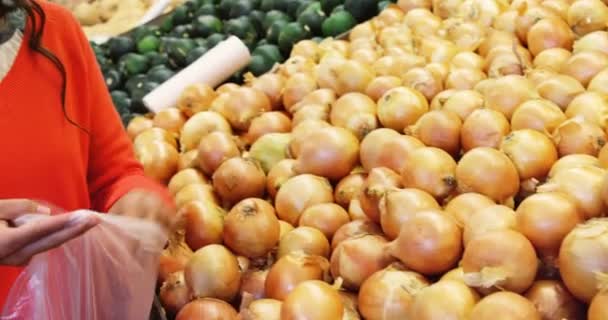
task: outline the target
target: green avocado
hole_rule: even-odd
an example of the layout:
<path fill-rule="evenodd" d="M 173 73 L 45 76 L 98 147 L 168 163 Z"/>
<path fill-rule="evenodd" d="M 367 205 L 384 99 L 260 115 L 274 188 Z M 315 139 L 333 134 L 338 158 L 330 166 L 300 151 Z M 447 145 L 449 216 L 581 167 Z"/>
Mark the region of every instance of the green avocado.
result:
<path fill-rule="evenodd" d="M 133 53 L 128 53 L 121 58 L 118 65 L 120 70 L 124 75 L 131 76 L 139 74 L 144 73 L 149 69 L 150 65 L 148 58 L 145 55 Z"/>
<path fill-rule="evenodd" d="M 207 37 L 215 33 L 221 33 L 223 28 L 222 21 L 216 17 L 211 15 L 203 15 L 197 17 L 193 22 L 193 35 L 199 37 Z"/>
<path fill-rule="evenodd" d="M 313 2 L 307 6 L 305 10 L 300 14 L 297 21 L 301 24 L 308 27 L 314 35 L 321 34 L 322 30 L 322 25 L 327 17 L 323 11 L 319 2 Z"/>
<path fill-rule="evenodd" d="M 208 48 L 206 47 L 200 46 L 202 47 L 198 47 L 189 52 L 189 53 L 186 58 L 186 64 L 189 65 L 191 64 L 199 58 L 203 56 L 208 50 Z"/>
<path fill-rule="evenodd" d="M 137 51 L 140 53 L 145 54 L 149 52 L 153 52 L 157 51 L 160 45 L 160 40 L 157 36 L 153 35 L 147 35 L 139 40 L 137 43 Z"/>
<path fill-rule="evenodd" d="M 323 22 L 322 26 L 322 30 L 323 36 L 328 37 L 335 37 L 344 33 L 348 31 L 353 28 L 356 24 L 356 20 L 349 12 L 345 11 L 340 11 L 333 14 Z"/>
<path fill-rule="evenodd" d="M 114 90 L 120 88 L 120 87 L 122 83 L 122 73 L 117 70 L 113 68 L 109 68 L 103 73 L 106 85 L 109 91 L 110 90 Z"/>
<path fill-rule="evenodd" d="M 172 77 L 175 73 L 174 71 L 163 65 L 159 65 L 152 68 L 147 72 L 146 77 L 147 75 L 147 80 L 154 82 L 161 83 L 163 83 Z"/>
<path fill-rule="evenodd" d="M 130 37 L 124 36 L 114 37 L 109 39 L 107 43 L 108 49 L 108 54 L 110 58 L 114 59 L 114 61 L 118 61 L 122 56 L 128 53 L 134 52 L 136 48 L 135 42 Z"/>
<path fill-rule="evenodd" d="M 310 35 L 310 30 L 307 26 L 303 26 L 303 25 L 297 22 L 293 22 L 286 25 L 280 33 L 278 39 L 278 44 L 281 51 L 287 54 L 291 51 L 293 45 L 302 40 L 307 39 Z"/>

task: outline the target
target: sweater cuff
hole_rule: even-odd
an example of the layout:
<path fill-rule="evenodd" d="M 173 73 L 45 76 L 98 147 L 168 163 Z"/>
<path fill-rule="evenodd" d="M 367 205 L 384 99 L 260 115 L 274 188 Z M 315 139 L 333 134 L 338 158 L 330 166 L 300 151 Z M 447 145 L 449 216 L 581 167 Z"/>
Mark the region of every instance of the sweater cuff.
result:
<path fill-rule="evenodd" d="M 175 207 L 174 202 L 166 187 L 142 175 L 133 175 L 124 177 L 110 188 L 103 196 L 99 197 L 99 201 L 93 203 L 95 209 L 101 212 L 108 212 L 111 208 L 121 197 L 130 192 L 136 190 L 143 190 L 155 193 L 162 198 L 167 205 L 173 208 Z"/>

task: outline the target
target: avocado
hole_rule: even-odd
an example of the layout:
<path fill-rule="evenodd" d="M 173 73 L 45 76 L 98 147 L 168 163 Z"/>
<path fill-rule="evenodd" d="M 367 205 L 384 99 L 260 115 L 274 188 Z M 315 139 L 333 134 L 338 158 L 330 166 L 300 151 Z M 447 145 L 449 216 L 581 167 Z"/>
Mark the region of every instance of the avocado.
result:
<path fill-rule="evenodd" d="M 114 59 L 114 61 L 118 61 L 122 56 L 128 53 L 134 52 L 136 48 L 135 42 L 130 37 L 124 36 L 119 36 L 117 37 L 113 37 L 109 39 L 107 44 L 108 46 L 108 54 L 110 58 Z"/>
<path fill-rule="evenodd" d="M 303 25 L 297 22 L 293 22 L 286 25 L 280 33 L 278 39 L 278 44 L 281 51 L 287 54 L 290 52 L 294 44 L 309 37 L 310 35 L 310 30 L 307 26 L 303 26 Z"/>
<path fill-rule="evenodd" d="M 353 28 L 356 24 L 356 20 L 349 12 L 345 11 L 339 11 L 334 13 L 322 23 L 322 32 L 325 37 L 335 37 L 344 33 L 348 31 Z"/>
<path fill-rule="evenodd" d="M 192 22 L 193 28 L 193 35 L 199 37 L 207 37 L 215 33 L 221 33 L 223 28 L 222 21 L 216 17 L 211 15 L 203 15 L 198 17 Z"/>

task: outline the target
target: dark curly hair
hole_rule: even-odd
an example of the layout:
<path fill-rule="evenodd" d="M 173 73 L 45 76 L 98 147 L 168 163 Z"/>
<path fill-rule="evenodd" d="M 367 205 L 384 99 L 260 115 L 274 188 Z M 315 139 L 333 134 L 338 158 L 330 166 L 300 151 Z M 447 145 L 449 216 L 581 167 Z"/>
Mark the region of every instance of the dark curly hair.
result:
<path fill-rule="evenodd" d="M 62 110 L 67 121 L 78 128 L 88 133 L 89 132 L 70 118 L 67 112 L 66 103 L 67 75 L 65 67 L 59 58 L 49 50 L 42 45 L 42 37 L 44 32 L 46 21 L 46 14 L 40 5 L 35 0 L 0 0 L 0 17 L 6 16 L 9 12 L 20 9 L 24 11 L 31 26 L 31 33 L 28 44 L 31 49 L 47 58 L 57 69 L 60 73 L 62 78 L 62 83 L 60 96 L 62 105 Z"/>

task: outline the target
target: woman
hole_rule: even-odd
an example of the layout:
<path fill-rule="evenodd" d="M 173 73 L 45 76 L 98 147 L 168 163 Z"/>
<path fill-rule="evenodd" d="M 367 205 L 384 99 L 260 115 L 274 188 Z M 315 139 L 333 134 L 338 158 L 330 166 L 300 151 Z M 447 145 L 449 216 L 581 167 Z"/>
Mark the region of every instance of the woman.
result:
<path fill-rule="evenodd" d="M 164 187 L 144 177 L 143 170 L 136 160 L 129 139 L 125 133 L 107 91 L 92 51 L 78 24 L 68 11 L 42 0 L 0 0 L 0 311 L 3 306 L 9 290 L 23 265 L 34 255 L 59 245 L 83 233 L 95 225 L 99 221 L 73 219 L 68 215 L 54 215 L 40 223 L 16 227 L 12 221 L 25 213 L 51 213 L 50 205 L 68 211 L 85 208 L 98 211 L 154 219 L 169 227 L 174 209 L 169 196 Z"/>

